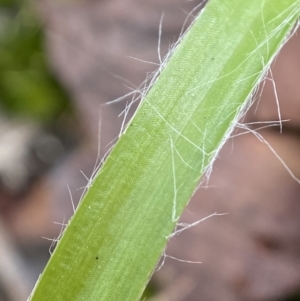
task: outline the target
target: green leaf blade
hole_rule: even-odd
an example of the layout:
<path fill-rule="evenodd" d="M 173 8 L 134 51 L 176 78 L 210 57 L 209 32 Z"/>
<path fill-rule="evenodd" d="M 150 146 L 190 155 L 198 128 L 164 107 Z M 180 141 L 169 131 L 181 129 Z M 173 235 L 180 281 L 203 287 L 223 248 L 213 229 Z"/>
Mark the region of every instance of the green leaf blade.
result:
<path fill-rule="evenodd" d="M 47 300 L 56 301 L 98 300 L 105 301 L 135 301 L 140 297 L 164 248 L 170 234 L 205 170 L 228 134 L 250 95 L 265 71 L 266 67 L 277 52 L 285 37 L 293 27 L 299 15 L 300 1 L 284 0 L 276 1 L 268 0 L 264 1 L 256 0 L 247 3 L 237 0 L 212 0 L 191 28 L 139 108 L 132 122 L 114 148 L 91 186 L 64 234 L 32 296 L 31 301 Z"/>

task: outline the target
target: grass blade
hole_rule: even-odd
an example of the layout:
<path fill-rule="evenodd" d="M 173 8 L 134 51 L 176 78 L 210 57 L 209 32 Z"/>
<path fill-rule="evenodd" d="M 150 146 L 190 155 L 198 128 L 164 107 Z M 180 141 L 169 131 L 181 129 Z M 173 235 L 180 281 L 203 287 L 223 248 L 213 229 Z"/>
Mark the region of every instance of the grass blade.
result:
<path fill-rule="evenodd" d="M 93 182 L 59 243 L 34 291 L 31 301 L 75 301 L 79 300 L 124 301 L 138 300 L 142 293 L 177 221 L 204 172 L 209 166 L 232 129 L 234 123 L 246 108 L 246 103 L 299 16 L 300 0 L 254 0 L 250 1 L 232 0 L 211 0 L 197 19 L 173 54 L 139 108 L 134 118 L 121 137 Z"/>

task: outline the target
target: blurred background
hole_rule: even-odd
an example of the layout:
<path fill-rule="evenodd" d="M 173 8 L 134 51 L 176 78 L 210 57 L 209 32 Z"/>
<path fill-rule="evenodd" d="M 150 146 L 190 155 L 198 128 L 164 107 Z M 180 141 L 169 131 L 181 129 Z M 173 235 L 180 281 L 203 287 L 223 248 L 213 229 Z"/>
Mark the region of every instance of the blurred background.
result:
<path fill-rule="evenodd" d="M 73 212 L 72 199 L 76 205 L 93 170 L 99 147 L 102 155 L 110 148 L 110 143 L 119 133 L 123 119 L 122 113 L 129 98 L 104 107 L 100 105 L 126 94 L 139 87 L 148 73 L 155 70 L 159 61 L 157 52 L 160 20 L 163 13 L 161 55 L 165 55 L 180 33 L 190 11 L 199 5 L 201 1 L 165 0 L 140 1 L 134 0 L 83 0 L 72 1 L 38 0 L 34 1 L 14 0 L 0 0 L 0 301 L 26 300 L 53 250 L 52 240 L 57 238 Z M 172 239 L 166 251 L 168 256 L 162 269 L 155 273 L 144 297 L 152 301 L 236 301 L 300 301 L 300 185 L 294 180 L 265 143 L 249 133 L 229 140 L 219 155 L 209 182 L 197 191 L 182 218 L 184 222 L 191 223 L 214 212 L 227 212 L 226 216 L 214 217 Z M 300 179 L 300 37 L 296 34 L 284 47 L 271 70 L 275 83 L 267 79 L 261 96 L 246 116 L 244 122 L 254 123 L 253 128 L 263 126 L 258 122 L 277 121 L 278 117 L 274 86 L 280 102 L 281 116 L 284 121 L 282 134 L 276 124 L 259 131 L 293 172 Z M 202 261 L 201 265 L 178 261 L 170 257 L 191 261 Z"/>

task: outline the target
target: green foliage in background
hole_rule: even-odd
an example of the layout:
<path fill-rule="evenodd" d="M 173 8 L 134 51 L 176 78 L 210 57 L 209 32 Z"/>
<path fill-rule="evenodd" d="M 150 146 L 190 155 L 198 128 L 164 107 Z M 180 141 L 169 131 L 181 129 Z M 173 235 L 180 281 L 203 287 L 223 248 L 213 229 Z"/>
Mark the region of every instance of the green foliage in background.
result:
<path fill-rule="evenodd" d="M 134 118 L 113 149 L 95 178 L 89 185 L 89 189 L 66 230 L 37 285 L 30 300 L 35 301 L 137 301 L 142 294 L 180 216 L 204 173 L 237 120 L 247 101 L 288 34 L 293 27 L 300 13 L 300 0 L 251 0 L 211 0 L 190 29 L 140 106 Z"/>
<path fill-rule="evenodd" d="M 47 64 L 43 41 L 43 29 L 30 2 L 26 1 L 6 0 L 0 1 L 0 107 L 10 113 L 33 118 L 44 123 L 52 120 L 56 118 L 65 110 L 69 109 L 69 103 L 67 95 L 52 75 Z"/>

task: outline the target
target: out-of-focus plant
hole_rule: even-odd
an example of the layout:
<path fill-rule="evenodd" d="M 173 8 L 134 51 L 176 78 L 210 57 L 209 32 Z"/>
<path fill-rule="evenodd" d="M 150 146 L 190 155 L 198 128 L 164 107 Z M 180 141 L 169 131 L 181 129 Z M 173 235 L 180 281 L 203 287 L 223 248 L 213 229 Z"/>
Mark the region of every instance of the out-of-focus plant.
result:
<path fill-rule="evenodd" d="M 2 0 L 0 3 L 0 107 L 7 112 L 33 118 L 43 123 L 51 121 L 60 115 L 69 105 L 68 98 L 66 94 L 50 71 L 46 59 L 43 42 L 43 27 L 30 1 L 8 0 Z"/>
<path fill-rule="evenodd" d="M 36 177 L 51 166 L 59 162 L 66 151 L 73 147 L 77 139 L 79 130 L 75 135 L 73 128 L 74 114 L 69 97 L 57 80 L 47 62 L 47 56 L 44 46 L 44 27 L 35 8 L 36 2 L 29 0 L 0 0 L 0 122 L 1 126 L 0 139 L 1 148 L 0 169 L 0 186 L 13 195 L 18 195 L 26 190 Z"/>

